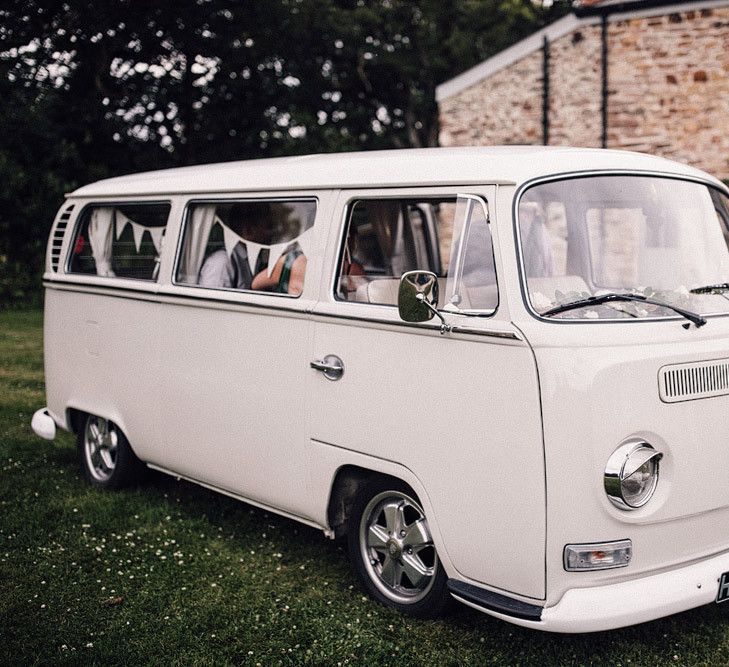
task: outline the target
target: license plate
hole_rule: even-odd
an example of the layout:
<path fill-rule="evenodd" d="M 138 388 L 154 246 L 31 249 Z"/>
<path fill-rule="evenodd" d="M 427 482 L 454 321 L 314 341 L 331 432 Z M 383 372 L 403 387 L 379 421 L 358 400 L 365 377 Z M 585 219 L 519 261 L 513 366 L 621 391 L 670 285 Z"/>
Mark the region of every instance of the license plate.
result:
<path fill-rule="evenodd" d="M 729 600 L 729 572 L 726 572 L 721 575 L 719 582 L 719 587 L 717 595 L 716 602 L 719 603 Z"/>

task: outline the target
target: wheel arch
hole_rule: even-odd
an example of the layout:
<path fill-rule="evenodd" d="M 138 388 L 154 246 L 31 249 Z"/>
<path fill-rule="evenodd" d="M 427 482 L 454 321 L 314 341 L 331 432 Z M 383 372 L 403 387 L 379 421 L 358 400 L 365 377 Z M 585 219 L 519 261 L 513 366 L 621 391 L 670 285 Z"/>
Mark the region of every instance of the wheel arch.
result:
<path fill-rule="evenodd" d="M 133 443 L 130 440 L 126 426 L 120 415 L 112 414 L 108 413 L 104 410 L 81 408 L 73 406 L 67 406 L 66 411 L 66 422 L 71 432 L 78 437 L 83 427 L 86 416 L 91 415 L 104 418 L 114 423 L 118 429 L 120 429 L 126 439 L 127 443 L 135 456 L 138 456 Z"/>
<path fill-rule="evenodd" d="M 406 486 L 417 500 L 422 503 L 420 495 L 407 480 L 402 477 L 362 466 L 350 464 L 344 464 L 337 470 L 331 484 L 327 512 L 327 521 L 336 538 L 345 536 L 348 531 L 353 502 L 360 490 L 374 479 L 392 480 Z"/>

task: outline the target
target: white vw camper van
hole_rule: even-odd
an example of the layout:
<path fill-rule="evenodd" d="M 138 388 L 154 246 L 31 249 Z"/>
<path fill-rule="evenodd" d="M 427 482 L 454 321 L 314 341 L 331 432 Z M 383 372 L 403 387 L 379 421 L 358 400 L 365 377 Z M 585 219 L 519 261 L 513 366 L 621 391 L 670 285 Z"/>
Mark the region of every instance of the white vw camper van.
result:
<path fill-rule="evenodd" d="M 595 631 L 629 625 L 729 598 L 729 191 L 718 181 L 695 169 L 651 156 L 602 150 L 510 147 L 400 151 L 284 158 L 194 167 L 126 176 L 88 185 L 68 195 L 51 229 L 45 274 L 45 362 L 47 405 L 32 418 L 36 433 L 52 439 L 58 426 L 77 434 L 82 471 L 94 486 L 114 489 L 131 480 L 144 464 L 322 529 L 327 536 L 346 536 L 354 569 L 364 588 L 377 600 L 415 616 L 435 615 L 450 597 L 521 626 L 561 632 Z"/>

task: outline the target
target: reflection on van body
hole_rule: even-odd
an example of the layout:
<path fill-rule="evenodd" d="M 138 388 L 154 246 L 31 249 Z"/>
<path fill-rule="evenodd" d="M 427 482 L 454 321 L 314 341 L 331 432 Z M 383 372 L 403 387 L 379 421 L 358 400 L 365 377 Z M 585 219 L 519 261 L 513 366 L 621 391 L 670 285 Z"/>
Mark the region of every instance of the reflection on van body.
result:
<path fill-rule="evenodd" d="M 134 480 L 144 466 L 179 476 L 346 539 L 357 579 L 380 602 L 416 616 L 436 616 L 451 597 L 507 621 L 538 629 L 577 632 L 617 628 L 729 598 L 729 497 L 723 473 L 729 466 L 729 194 L 723 184 L 696 170 L 651 156 L 611 151 L 509 147 L 404 151 L 265 160 L 127 176 L 88 185 L 68 195 L 52 228 L 44 277 L 47 406 L 32 417 L 35 433 L 52 439 L 58 426 L 76 432 L 82 472 L 94 486 L 111 490 Z"/>

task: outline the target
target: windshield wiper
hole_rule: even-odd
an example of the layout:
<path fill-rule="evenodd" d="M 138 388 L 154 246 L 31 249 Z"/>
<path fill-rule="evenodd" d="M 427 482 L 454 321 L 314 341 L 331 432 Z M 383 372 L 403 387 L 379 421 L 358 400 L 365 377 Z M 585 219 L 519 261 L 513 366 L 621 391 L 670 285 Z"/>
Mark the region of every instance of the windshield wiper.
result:
<path fill-rule="evenodd" d="M 662 301 L 649 298 L 643 295 L 636 294 L 620 293 L 606 293 L 608 294 L 597 295 L 580 299 L 553 307 L 541 314 L 548 317 L 568 311 L 613 302 L 622 301 L 639 302 L 654 305 L 672 310 L 694 324 L 697 328 L 706 324 L 706 319 L 695 313 Z"/>
<path fill-rule="evenodd" d="M 722 294 L 727 291 L 729 291 L 729 283 L 718 283 L 714 284 L 693 288 L 688 291 L 695 294 Z"/>

